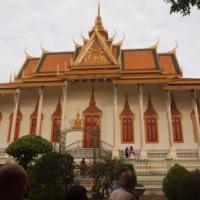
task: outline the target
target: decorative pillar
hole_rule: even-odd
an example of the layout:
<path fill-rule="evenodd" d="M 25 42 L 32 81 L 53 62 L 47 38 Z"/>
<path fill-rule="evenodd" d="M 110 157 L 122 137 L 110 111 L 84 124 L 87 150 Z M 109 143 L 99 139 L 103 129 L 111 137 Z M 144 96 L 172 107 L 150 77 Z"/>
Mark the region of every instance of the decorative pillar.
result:
<path fill-rule="evenodd" d="M 168 89 L 166 92 L 166 101 L 167 115 L 168 125 L 169 141 L 169 151 L 168 158 L 175 158 L 176 156 L 176 150 L 174 145 L 173 134 L 172 118 L 171 109 L 171 97 L 170 92 Z"/>
<path fill-rule="evenodd" d="M 44 89 L 45 88 L 41 87 L 39 89 L 39 99 L 38 106 L 37 115 L 36 130 L 36 135 L 41 135 L 40 129 L 41 125 L 42 110 L 43 100 Z"/>
<path fill-rule="evenodd" d="M 16 89 L 16 93 L 14 97 L 14 102 L 15 104 L 13 114 L 11 128 L 10 136 L 11 140 L 10 140 L 11 142 L 14 141 L 15 137 L 14 139 L 15 135 L 14 137 L 15 133 L 16 123 L 17 116 L 19 105 L 20 90 L 18 89 Z"/>
<path fill-rule="evenodd" d="M 62 107 L 61 122 L 61 132 L 64 131 L 65 127 L 66 129 L 65 125 L 66 111 L 66 105 L 67 95 L 68 83 L 67 80 L 64 84 L 63 89 L 63 98 Z"/>
<path fill-rule="evenodd" d="M 118 113 L 117 111 L 118 103 L 118 99 L 117 95 L 118 95 L 117 85 L 114 85 L 113 92 L 113 148 L 112 157 L 114 158 L 118 158 L 120 157 L 119 153 L 119 149 L 118 151 L 116 144 L 117 146 L 117 141 L 118 137 L 117 136 L 117 132 L 118 128 L 117 127 L 118 123 L 117 122 L 118 118 L 117 113 Z"/>
<path fill-rule="evenodd" d="M 140 135 L 141 149 L 140 154 L 141 158 L 147 158 L 147 153 L 145 149 L 144 150 L 145 138 L 145 128 L 144 124 L 145 126 L 144 117 L 144 104 L 143 99 L 142 86 L 140 83 L 138 86 L 138 96 L 139 104 L 140 120 Z"/>
<path fill-rule="evenodd" d="M 199 116 L 197 103 L 197 99 L 196 90 L 193 90 L 192 93 L 192 99 L 194 114 L 195 119 L 195 123 L 197 135 L 198 149 L 198 154 L 200 158 L 200 129 Z"/>

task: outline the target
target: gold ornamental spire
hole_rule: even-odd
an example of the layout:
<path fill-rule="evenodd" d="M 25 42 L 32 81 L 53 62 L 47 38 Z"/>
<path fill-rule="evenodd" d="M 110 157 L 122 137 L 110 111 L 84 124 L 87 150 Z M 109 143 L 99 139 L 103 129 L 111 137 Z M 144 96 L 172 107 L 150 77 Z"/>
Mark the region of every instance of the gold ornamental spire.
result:
<path fill-rule="evenodd" d="M 98 2 L 98 15 L 100 18 L 100 2 Z"/>
<path fill-rule="evenodd" d="M 93 27 L 99 30 L 104 30 L 101 18 L 101 12 L 100 5 L 100 1 L 98 4 L 98 11 L 97 16 L 95 22 L 95 27 Z"/>

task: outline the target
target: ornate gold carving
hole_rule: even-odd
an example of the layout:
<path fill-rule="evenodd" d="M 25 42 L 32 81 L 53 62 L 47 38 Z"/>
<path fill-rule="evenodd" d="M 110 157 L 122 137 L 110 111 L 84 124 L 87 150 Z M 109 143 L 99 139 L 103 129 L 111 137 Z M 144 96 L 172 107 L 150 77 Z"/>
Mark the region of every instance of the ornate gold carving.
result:
<path fill-rule="evenodd" d="M 75 120 L 74 121 L 74 127 L 72 128 L 81 128 L 82 126 L 82 122 L 81 124 L 82 121 L 80 117 L 80 114 L 78 109 Z"/>
<path fill-rule="evenodd" d="M 107 55 L 101 46 L 97 41 L 94 41 L 94 42 L 88 51 L 85 56 L 82 60 L 80 64 L 83 65 L 100 65 L 111 64 L 111 63 Z"/>

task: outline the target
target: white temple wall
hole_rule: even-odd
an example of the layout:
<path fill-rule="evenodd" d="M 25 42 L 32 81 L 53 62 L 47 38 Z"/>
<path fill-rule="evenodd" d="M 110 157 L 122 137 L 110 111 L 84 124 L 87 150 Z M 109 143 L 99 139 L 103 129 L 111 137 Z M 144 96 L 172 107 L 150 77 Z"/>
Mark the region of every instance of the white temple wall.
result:
<path fill-rule="evenodd" d="M 118 87 L 118 128 L 117 137 L 119 138 L 117 146 L 120 149 L 125 149 L 126 147 L 133 146 L 135 150 L 140 148 L 140 124 L 138 100 L 138 87 L 135 85 L 129 85 L 125 86 L 121 85 L 119 86 Z M 134 125 L 134 140 L 135 140 L 133 144 L 122 144 L 121 141 L 121 134 L 120 119 L 119 117 L 124 107 L 125 99 L 125 95 L 126 91 L 128 95 L 128 101 L 131 109 L 135 116 Z"/>
<path fill-rule="evenodd" d="M 97 107 L 102 110 L 101 133 L 101 140 L 113 145 L 113 86 L 112 82 L 76 82 L 68 86 L 66 109 L 65 128 L 70 128 L 73 126 L 73 122 L 78 109 L 82 117 L 82 113 L 88 106 L 90 101 L 92 86 L 93 84 L 96 103 Z M 117 139 L 116 148 L 123 149 L 126 147 L 131 145 L 136 149 L 140 149 L 140 120 L 138 98 L 138 90 L 137 85 L 126 85 L 128 86 L 118 85 L 118 109 L 117 118 L 118 120 L 116 134 Z M 153 144 L 149 144 L 145 143 L 145 149 L 169 150 L 169 140 L 167 120 L 166 110 L 165 93 L 161 86 L 155 85 L 144 85 L 143 89 L 144 105 L 144 111 L 146 111 L 149 91 L 151 93 L 151 97 L 154 108 L 159 115 L 158 123 L 159 137 L 159 143 Z M 183 127 L 183 131 L 184 143 L 175 144 L 176 149 L 196 149 L 197 145 L 194 141 L 193 128 L 191 117 L 192 105 L 191 95 L 189 91 L 174 91 L 174 98 L 178 109 L 183 115 L 183 119 L 182 123 Z M 51 119 L 52 115 L 56 109 L 56 106 L 58 102 L 58 96 L 61 95 L 61 103 L 62 101 L 62 87 L 58 87 L 54 88 L 45 88 L 44 93 L 44 97 L 42 111 L 44 115 L 44 119 L 42 123 L 42 130 L 41 135 L 45 138 L 49 140 L 51 139 L 52 120 Z M 37 102 L 38 94 L 38 89 L 22 89 L 20 96 L 20 109 L 23 116 L 20 132 L 20 136 L 29 134 L 30 128 L 30 116 L 34 110 Z M 125 95 L 126 90 L 127 91 L 129 104 L 131 109 L 135 115 L 134 130 L 135 144 L 121 144 L 121 129 L 119 116 L 124 107 Z M 3 116 L 3 118 L 0 124 L 0 148 L 4 148 L 8 145 L 7 140 L 9 125 L 9 117 L 14 108 L 14 94 L 6 94 L 0 96 L 0 110 Z M 66 146 L 78 140 L 82 140 L 83 136 L 82 132 L 72 132 L 67 135 L 67 139 Z"/>
<path fill-rule="evenodd" d="M 44 119 L 42 123 L 42 129 L 41 133 L 42 137 L 47 138 L 45 139 L 51 140 L 51 136 L 52 122 L 52 116 L 56 109 L 56 108 L 58 101 L 59 95 L 62 95 L 62 89 L 61 87 L 57 87 L 55 88 L 45 88 L 44 91 L 43 104 L 42 108 L 42 112 L 44 116 Z"/>
<path fill-rule="evenodd" d="M 193 109 L 191 93 L 190 91 L 177 91 L 173 93 L 174 95 L 174 97 L 177 107 L 182 114 L 182 119 L 183 135 L 184 143 L 176 143 L 175 146 L 178 149 L 192 149 L 197 148 L 197 143 L 195 143 L 194 138 L 193 127 L 191 117 L 191 113 Z"/>
<path fill-rule="evenodd" d="M 33 112 L 34 112 L 38 97 L 38 89 L 32 88 L 30 89 L 25 89 L 21 90 L 19 103 L 19 107 L 22 114 L 22 120 L 20 132 L 20 137 L 24 136 L 25 135 L 30 134 L 30 117 Z"/>
<path fill-rule="evenodd" d="M 78 110 L 79 110 L 82 118 L 82 113 L 89 105 L 91 94 L 92 89 L 92 85 L 94 85 L 94 93 L 97 107 L 102 110 L 101 129 L 101 140 L 111 144 L 113 143 L 113 105 L 112 107 L 113 98 L 112 94 L 113 92 L 113 88 L 112 83 L 96 82 L 94 84 L 90 82 L 83 82 L 79 83 L 73 83 L 75 84 L 69 86 L 68 93 L 67 92 L 66 114 L 66 128 L 70 128 L 72 125 Z M 71 143 L 71 141 L 78 137 L 73 133 L 69 133 L 70 141 L 68 139 L 66 145 L 72 144 Z M 82 135 L 80 139 L 78 140 L 82 140 Z"/>
<path fill-rule="evenodd" d="M 158 132 L 159 142 L 157 143 L 145 143 L 145 149 L 149 149 L 150 150 L 154 149 L 154 150 L 158 149 L 167 150 L 169 149 L 169 140 L 168 125 L 166 109 L 166 94 L 162 86 L 152 84 L 150 85 L 145 85 L 143 86 L 144 106 L 144 112 L 145 112 L 147 108 L 149 92 L 151 94 L 151 98 L 154 108 L 158 115 Z"/>

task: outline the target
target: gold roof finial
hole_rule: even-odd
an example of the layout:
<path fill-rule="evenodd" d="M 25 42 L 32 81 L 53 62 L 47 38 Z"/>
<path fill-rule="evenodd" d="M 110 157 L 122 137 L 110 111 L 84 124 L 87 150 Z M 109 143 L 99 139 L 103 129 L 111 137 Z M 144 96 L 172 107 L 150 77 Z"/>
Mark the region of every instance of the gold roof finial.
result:
<path fill-rule="evenodd" d="M 160 39 L 158 35 L 157 38 L 157 42 L 153 45 L 149 47 L 152 49 L 157 49 L 160 42 Z"/>
<path fill-rule="evenodd" d="M 26 59 L 32 58 L 34 57 L 30 55 L 27 50 L 27 47 L 25 47 L 24 52 L 26 56 Z"/>
<path fill-rule="evenodd" d="M 77 43 L 74 38 L 74 35 L 73 37 L 73 43 L 74 43 L 76 48 L 78 48 L 82 47 L 82 45 Z"/>
<path fill-rule="evenodd" d="M 114 45 L 117 46 L 122 46 L 123 43 L 125 39 L 125 34 L 123 34 L 123 39 Z"/>
<path fill-rule="evenodd" d="M 100 17 L 100 0 L 98 3 L 98 17 Z"/>
<path fill-rule="evenodd" d="M 176 51 L 179 45 L 180 44 L 176 41 L 175 40 L 176 45 L 173 49 L 165 53 L 172 54 L 176 54 Z"/>
<path fill-rule="evenodd" d="M 43 42 L 41 42 L 40 45 L 40 47 L 42 51 L 42 53 L 48 53 L 48 49 L 47 51 L 43 46 Z"/>
<path fill-rule="evenodd" d="M 104 29 L 101 19 L 101 15 L 100 2 L 98 2 L 98 11 L 95 23 L 95 27 L 93 27 L 99 30 L 104 30 Z"/>
<path fill-rule="evenodd" d="M 81 31 L 81 36 L 84 42 L 87 42 L 89 40 L 83 35 L 83 31 Z"/>
<path fill-rule="evenodd" d="M 117 34 L 117 32 L 116 30 L 112 37 L 111 36 L 108 40 L 113 42 Z"/>

